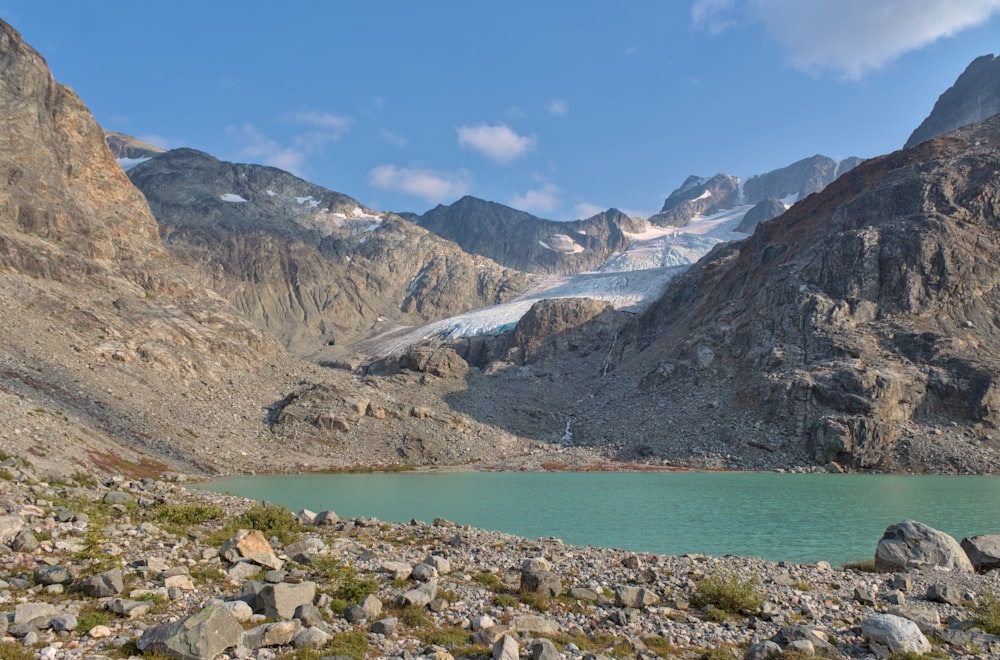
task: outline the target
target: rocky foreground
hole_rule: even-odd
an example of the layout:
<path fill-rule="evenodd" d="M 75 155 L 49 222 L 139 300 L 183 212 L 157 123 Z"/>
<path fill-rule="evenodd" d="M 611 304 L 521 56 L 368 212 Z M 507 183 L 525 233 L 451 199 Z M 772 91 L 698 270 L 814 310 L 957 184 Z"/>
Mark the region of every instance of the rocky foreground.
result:
<path fill-rule="evenodd" d="M 928 569 L 878 573 L 819 564 L 799 565 L 733 557 L 666 556 L 567 546 L 556 539 L 532 540 L 455 525 L 444 520 L 399 524 L 367 519 L 340 520 L 332 511 L 294 513 L 242 499 L 183 487 L 180 476 L 169 481 L 112 479 L 102 484 L 85 474 L 44 482 L 17 458 L 0 462 L 0 561 L 1 657 L 82 658 L 148 656 L 188 658 L 317 658 L 327 656 L 421 658 L 486 657 L 504 658 L 659 657 L 697 658 L 914 657 L 998 657 L 1000 638 L 981 630 L 1000 609 L 993 597 L 998 573 L 974 574 L 968 558 L 929 557 L 938 564 L 951 562 L 952 570 Z M 885 535 L 876 558 L 881 568 L 922 562 L 907 555 L 906 536 L 922 526 L 911 523 Z M 987 560 L 975 554 L 973 561 L 980 569 Z"/>

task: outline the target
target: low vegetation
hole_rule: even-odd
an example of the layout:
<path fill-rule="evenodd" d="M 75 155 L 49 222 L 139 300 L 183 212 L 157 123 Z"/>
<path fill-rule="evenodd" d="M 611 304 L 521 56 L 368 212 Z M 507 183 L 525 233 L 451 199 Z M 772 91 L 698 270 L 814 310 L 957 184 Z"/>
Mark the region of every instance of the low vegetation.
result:
<path fill-rule="evenodd" d="M 996 635 L 1000 635 L 1000 601 L 994 593 L 988 592 L 981 597 L 977 603 L 970 607 L 973 614 L 972 622 L 986 633 Z"/>
<path fill-rule="evenodd" d="M 691 604 L 698 608 L 714 608 L 730 615 L 755 612 L 760 609 L 764 602 L 764 596 L 760 589 L 760 582 L 755 578 L 744 580 L 733 573 L 721 573 L 707 576 L 700 580 L 691 599 Z"/>

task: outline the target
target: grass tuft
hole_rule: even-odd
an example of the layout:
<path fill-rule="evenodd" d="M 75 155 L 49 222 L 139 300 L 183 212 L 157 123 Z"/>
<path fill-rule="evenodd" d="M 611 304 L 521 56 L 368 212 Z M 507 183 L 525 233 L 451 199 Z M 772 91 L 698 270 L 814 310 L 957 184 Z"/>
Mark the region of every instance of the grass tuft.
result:
<path fill-rule="evenodd" d="M 730 573 L 722 573 L 707 576 L 698 582 L 691 600 L 693 606 L 699 608 L 711 606 L 729 614 L 752 613 L 758 611 L 764 602 L 764 596 L 759 587 L 759 581 L 755 578 L 747 580 L 741 580 L 737 575 Z"/>

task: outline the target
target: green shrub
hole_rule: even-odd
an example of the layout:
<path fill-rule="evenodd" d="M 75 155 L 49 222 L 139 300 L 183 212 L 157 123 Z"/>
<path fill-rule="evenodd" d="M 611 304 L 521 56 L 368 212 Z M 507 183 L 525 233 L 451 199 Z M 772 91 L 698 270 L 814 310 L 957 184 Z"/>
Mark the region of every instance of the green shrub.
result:
<path fill-rule="evenodd" d="M 518 598 L 511 594 L 501 593 L 493 597 L 493 604 L 498 607 L 515 607 L 519 604 Z"/>
<path fill-rule="evenodd" d="M 240 529 L 256 530 L 261 532 L 267 538 L 275 537 L 283 544 L 291 543 L 298 539 L 301 534 L 301 527 L 293 513 L 284 507 L 265 503 L 255 505 L 246 511 L 233 517 L 219 530 L 208 537 L 205 542 L 210 545 L 220 545 L 229 539 Z"/>
<path fill-rule="evenodd" d="M 401 622 L 412 628 L 425 628 L 429 623 L 429 617 L 425 608 L 417 605 L 411 605 L 402 609 L 398 617 Z"/>
<path fill-rule="evenodd" d="M 494 573 L 483 572 L 473 576 L 473 581 L 474 581 L 494 591 L 500 592 L 506 589 L 505 585 Z"/>
<path fill-rule="evenodd" d="M 449 627 L 447 628 L 440 628 L 428 631 L 418 636 L 424 644 L 441 646 L 447 649 L 451 650 L 469 645 L 471 637 L 470 632 L 464 628 L 456 627 Z"/>
<path fill-rule="evenodd" d="M 708 575 L 697 583 L 691 602 L 694 607 L 700 608 L 711 606 L 730 614 L 735 614 L 745 612 L 754 612 L 760 609 L 764 602 L 764 597 L 759 588 L 758 579 L 742 580 L 736 575 L 731 573 Z"/>
<path fill-rule="evenodd" d="M 525 604 L 539 612 L 547 612 L 549 608 L 549 598 L 543 595 L 535 592 L 521 592 L 518 596 L 521 603 Z"/>
<path fill-rule="evenodd" d="M 2 642 L 0 645 L 0 660 L 32 660 L 36 657 L 35 653 L 16 642 Z"/>
<path fill-rule="evenodd" d="M 875 560 L 874 558 L 848 563 L 843 566 L 844 570 L 852 570 L 862 572 L 872 573 L 876 572 L 875 567 Z"/>
<path fill-rule="evenodd" d="M 161 504 L 154 507 L 151 512 L 152 519 L 161 524 L 186 528 L 193 525 L 201 524 L 214 519 L 222 517 L 223 511 L 220 507 L 212 505 L 201 505 Z"/>
<path fill-rule="evenodd" d="M 972 620 L 975 625 L 982 629 L 984 633 L 995 635 L 1000 635 L 1000 602 L 994 593 L 990 592 L 982 596 L 976 604 L 970 607 L 973 614 Z"/>

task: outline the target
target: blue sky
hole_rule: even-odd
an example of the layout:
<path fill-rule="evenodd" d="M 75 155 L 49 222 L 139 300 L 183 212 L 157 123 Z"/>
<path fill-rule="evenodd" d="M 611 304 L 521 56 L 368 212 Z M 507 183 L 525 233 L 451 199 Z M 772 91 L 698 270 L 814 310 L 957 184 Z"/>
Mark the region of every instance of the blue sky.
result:
<path fill-rule="evenodd" d="M 227 160 L 275 165 L 381 210 L 421 212 L 469 193 L 557 220 L 581 218 L 612 206 L 637 215 L 651 215 L 689 174 L 750 176 L 814 154 L 870 157 L 898 149 L 944 91 L 976 56 L 1000 52 L 1000 0 L 632 0 L 614 3 L 579 0 L 288 2 L 177 0 L 167 3 L 125 1 L 0 0 L 0 15 L 46 58 L 57 80 L 76 90 L 105 129 L 129 133 L 167 148 L 191 146 Z"/>

